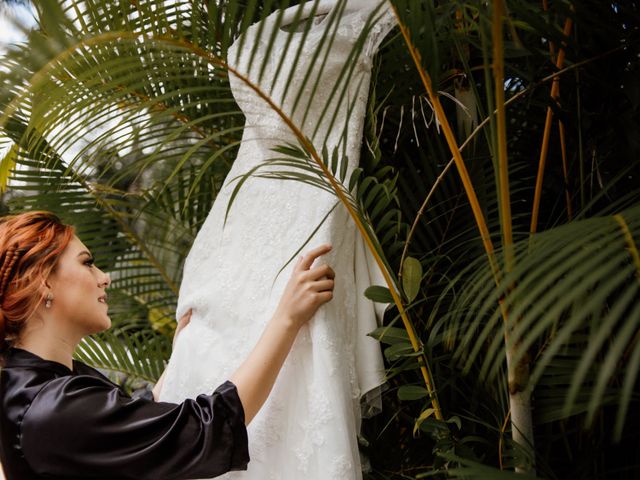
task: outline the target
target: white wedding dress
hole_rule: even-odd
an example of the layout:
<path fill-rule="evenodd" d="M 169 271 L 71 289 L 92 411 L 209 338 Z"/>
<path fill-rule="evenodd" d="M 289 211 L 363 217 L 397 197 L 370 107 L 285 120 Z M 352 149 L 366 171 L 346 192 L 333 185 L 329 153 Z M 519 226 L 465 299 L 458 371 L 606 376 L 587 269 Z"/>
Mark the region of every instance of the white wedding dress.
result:
<path fill-rule="evenodd" d="M 238 175 L 278 155 L 271 148 L 287 143 L 296 143 L 295 137 L 275 111 L 237 76 L 230 72 L 231 89 L 246 118 L 243 140 L 236 159 L 186 259 L 177 310 L 178 319 L 188 308 L 193 308 L 192 320 L 177 339 L 168 367 L 160 400 L 176 402 L 212 391 L 232 374 L 252 349 L 275 310 L 292 270 L 295 259 L 276 277 L 278 271 L 294 255 L 338 201 L 336 195 L 298 181 L 250 177 L 241 187 L 223 229 L 226 209 Z M 366 335 L 376 328 L 387 305 L 369 301 L 362 292 L 371 285 L 385 285 L 383 277 L 346 208 L 339 203 L 300 253 L 329 241 L 334 248 L 315 262 L 329 263 L 336 273 L 333 300 L 321 306 L 310 322 L 301 329 L 268 400 L 248 428 L 250 460 L 247 472 L 231 472 L 219 478 L 262 480 L 349 480 L 362 478 L 357 438 L 361 416 L 360 398 L 375 391 L 386 381 L 379 342 Z M 383 38 L 396 23 L 389 5 L 378 0 L 317 1 L 279 11 L 249 28 L 229 49 L 228 64 L 256 84 L 311 138 L 317 151 L 340 149 L 340 161 L 348 161 L 346 179 L 358 164 L 371 70 L 371 59 Z M 282 27 L 313 14 L 308 34 Z M 275 31 L 274 46 L 265 60 L 265 49 Z M 341 95 L 329 96 L 335 85 L 341 85 Z M 344 74 L 345 65 L 355 69 Z M 327 28 L 332 29 L 328 37 L 323 35 Z"/>

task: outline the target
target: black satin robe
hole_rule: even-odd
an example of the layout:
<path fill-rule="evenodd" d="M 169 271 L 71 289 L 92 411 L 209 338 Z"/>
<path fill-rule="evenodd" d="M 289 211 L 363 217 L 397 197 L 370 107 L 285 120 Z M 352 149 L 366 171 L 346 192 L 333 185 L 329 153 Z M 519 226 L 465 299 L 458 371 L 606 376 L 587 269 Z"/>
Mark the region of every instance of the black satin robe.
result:
<path fill-rule="evenodd" d="M 247 434 L 244 422 L 244 412 L 234 384 L 227 380 L 210 395 L 203 394 L 178 404 L 131 397 L 95 369 L 74 359 L 73 370 L 57 362 L 45 360 L 25 350 L 12 348 L 6 354 L 6 363 L 0 373 L 0 457 L 8 480 L 57 479 L 102 479 L 171 480 L 213 477 L 232 470 L 246 470 L 249 459 Z"/>

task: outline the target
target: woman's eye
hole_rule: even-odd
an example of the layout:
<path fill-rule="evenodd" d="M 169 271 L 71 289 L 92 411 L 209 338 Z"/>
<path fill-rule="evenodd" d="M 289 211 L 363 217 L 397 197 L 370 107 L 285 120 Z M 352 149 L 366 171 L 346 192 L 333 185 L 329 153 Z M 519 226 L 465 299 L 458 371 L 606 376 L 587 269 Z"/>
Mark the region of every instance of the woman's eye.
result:
<path fill-rule="evenodd" d="M 85 261 L 84 264 L 89 266 L 93 266 L 95 261 L 93 260 L 95 259 L 89 259 Z"/>

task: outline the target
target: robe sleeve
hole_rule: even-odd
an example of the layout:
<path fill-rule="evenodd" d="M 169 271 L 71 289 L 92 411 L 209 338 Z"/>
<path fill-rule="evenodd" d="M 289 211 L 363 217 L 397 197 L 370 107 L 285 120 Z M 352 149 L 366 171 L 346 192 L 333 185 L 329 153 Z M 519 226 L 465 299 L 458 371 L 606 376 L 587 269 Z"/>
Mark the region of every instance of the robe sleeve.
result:
<path fill-rule="evenodd" d="M 244 411 L 234 384 L 229 381 L 225 382 L 210 395 L 202 394 L 195 399 L 188 399 L 181 404 L 148 401 L 143 398 L 131 398 L 119 388 L 106 380 L 86 375 L 61 377 L 51 381 L 40 391 L 25 414 L 21 426 L 21 443 L 24 457 L 38 474 L 64 477 L 172 480 L 213 477 L 232 470 L 246 470 L 249 459 L 247 434 L 244 422 Z"/>

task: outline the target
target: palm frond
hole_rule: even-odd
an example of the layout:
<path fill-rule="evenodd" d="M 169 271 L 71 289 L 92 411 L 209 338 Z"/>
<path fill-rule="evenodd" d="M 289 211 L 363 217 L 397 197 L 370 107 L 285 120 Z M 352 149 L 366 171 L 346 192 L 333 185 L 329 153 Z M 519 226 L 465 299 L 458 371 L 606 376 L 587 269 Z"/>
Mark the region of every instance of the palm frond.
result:
<path fill-rule="evenodd" d="M 604 402 L 619 402 L 619 415 L 623 416 L 632 398 L 637 375 L 637 365 L 629 362 L 630 358 L 637 359 L 637 333 L 640 328 L 640 306 L 637 301 L 639 288 L 635 238 L 640 235 L 640 208 L 633 207 L 615 216 L 595 218 L 571 223 L 534 236 L 531 242 L 523 240 L 515 245 L 517 264 L 512 272 L 504 278 L 505 285 L 513 285 L 512 290 L 491 288 L 492 274 L 480 258 L 459 276 L 465 280 L 455 288 L 462 293 L 454 298 L 452 311 L 444 312 L 436 328 L 444 331 L 447 345 L 454 345 L 455 356 L 468 371 L 475 362 L 480 362 L 482 375 L 492 377 L 502 369 L 505 348 L 514 348 L 516 360 L 521 359 L 528 350 L 535 360 L 531 378 L 531 387 L 548 384 L 553 377 L 556 394 L 562 387 L 563 416 L 586 410 L 589 420 Z M 500 317 L 499 301 L 503 301 L 510 312 L 508 343 L 502 341 L 503 326 Z M 555 368 L 563 362 L 570 377 L 558 377 Z M 558 409 L 554 414 L 542 414 L 548 420 L 558 418 Z M 609 392 L 617 384 L 613 399 Z"/>

